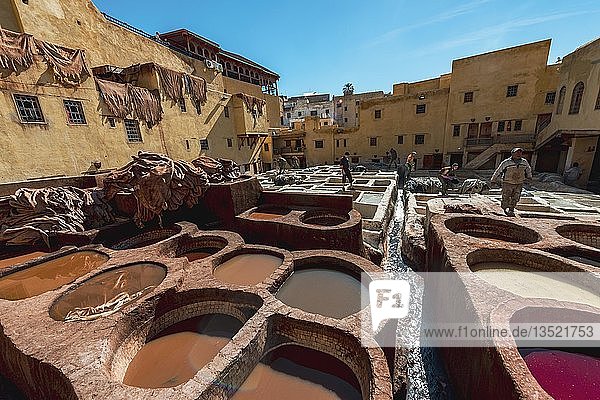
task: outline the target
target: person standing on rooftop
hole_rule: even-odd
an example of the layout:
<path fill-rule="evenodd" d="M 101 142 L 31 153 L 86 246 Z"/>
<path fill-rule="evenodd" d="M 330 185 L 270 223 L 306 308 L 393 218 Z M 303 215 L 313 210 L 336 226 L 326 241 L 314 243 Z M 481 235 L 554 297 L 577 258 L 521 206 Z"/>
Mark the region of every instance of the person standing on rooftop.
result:
<path fill-rule="evenodd" d="M 501 207 L 507 216 L 514 216 L 514 209 L 519 201 L 523 185 L 526 179 L 528 180 L 532 178 L 532 171 L 528 162 L 522 157 L 523 149 L 519 148 L 513 148 L 511 152 L 511 157 L 502 161 L 491 177 L 491 182 L 496 182 L 501 176 L 502 194 Z"/>

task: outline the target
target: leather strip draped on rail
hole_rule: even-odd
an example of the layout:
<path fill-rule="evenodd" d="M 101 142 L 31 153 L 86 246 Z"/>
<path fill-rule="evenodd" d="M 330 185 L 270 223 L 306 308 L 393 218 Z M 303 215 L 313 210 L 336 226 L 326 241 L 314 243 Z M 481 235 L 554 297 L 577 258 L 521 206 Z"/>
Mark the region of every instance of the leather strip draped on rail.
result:
<path fill-rule="evenodd" d="M 138 119 L 146 121 L 151 127 L 159 123 L 162 118 L 163 111 L 158 93 L 145 88 L 136 87 L 130 84 L 124 84 L 95 78 L 96 83 L 102 99 L 105 103 L 112 114 L 121 119 L 126 118 L 129 114 L 138 118 Z"/>

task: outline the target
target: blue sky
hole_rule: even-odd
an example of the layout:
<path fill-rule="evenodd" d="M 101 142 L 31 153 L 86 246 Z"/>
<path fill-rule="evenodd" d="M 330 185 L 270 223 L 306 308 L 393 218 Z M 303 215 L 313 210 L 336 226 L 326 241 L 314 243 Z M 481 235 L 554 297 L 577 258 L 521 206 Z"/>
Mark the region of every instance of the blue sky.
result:
<path fill-rule="evenodd" d="M 239 53 L 281 74 L 280 94 L 293 95 L 314 91 L 340 94 L 344 83 L 352 82 L 357 92 L 377 90 L 390 91 L 393 83 L 431 78 L 450 71 L 453 59 L 548 38 L 553 39 L 549 61 L 553 62 L 583 44 L 600 36 L 600 2 L 592 0 L 557 1 L 553 0 L 479 0 L 451 1 L 357 0 L 335 1 L 328 0 L 280 1 L 208 1 L 188 0 L 168 1 L 146 0 L 93 0 L 100 10 L 150 33 L 186 28 L 219 43 L 222 48 Z"/>

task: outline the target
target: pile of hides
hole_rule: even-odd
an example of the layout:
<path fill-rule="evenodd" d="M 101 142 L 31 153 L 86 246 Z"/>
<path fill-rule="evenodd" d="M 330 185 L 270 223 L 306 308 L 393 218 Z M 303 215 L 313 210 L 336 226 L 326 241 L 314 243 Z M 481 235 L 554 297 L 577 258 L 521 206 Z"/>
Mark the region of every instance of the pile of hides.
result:
<path fill-rule="evenodd" d="M 304 182 L 302 178 L 293 174 L 279 174 L 271 178 L 273 183 L 276 186 L 294 185 L 293 184 Z"/>
<path fill-rule="evenodd" d="M 184 94 L 187 93 L 192 101 L 198 113 L 201 114 L 201 106 L 207 101 L 207 88 L 206 81 L 202 78 L 192 76 L 188 74 L 171 70 L 154 63 L 154 67 L 158 73 L 161 87 L 167 98 L 175 102 L 179 102 L 184 99 Z"/>
<path fill-rule="evenodd" d="M 485 181 L 478 179 L 466 179 L 462 184 L 459 189 L 459 194 L 481 194 L 485 191 L 489 191 L 491 188 L 489 184 Z"/>
<path fill-rule="evenodd" d="M 53 71 L 55 79 L 62 84 L 69 86 L 79 85 L 84 80 L 91 75 L 85 61 L 85 51 L 80 49 L 71 49 L 40 40 L 34 39 L 33 36 L 23 33 L 17 33 L 0 28 L 0 68 L 8 69 L 15 72 L 29 68 L 33 64 L 35 55 L 40 55 L 46 63 Z"/>
<path fill-rule="evenodd" d="M 195 205 L 208 188 L 208 176 L 204 171 L 185 161 L 181 160 L 175 161 L 163 155 L 147 152 L 139 152 L 130 163 L 108 175 L 104 180 L 104 189 L 106 201 L 112 200 L 118 192 L 130 193 L 136 198 L 138 208 L 134 216 L 134 220 L 138 226 L 157 217 L 162 226 L 161 216 L 163 211 L 168 210 L 173 211 L 185 204 L 188 208 Z"/>
<path fill-rule="evenodd" d="M 54 187 L 56 188 L 29 189 L 23 188 L 16 191 L 9 199 L 10 212 L 0 223 L 0 242 L 10 245 L 35 244 L 42 241 L 50 248 L 49 235 L 56 233 L 82 232 L 87 229 L 103 226 L 113 221 L 112 211 L 110 207 L 104 200 L 102 191 L 96 190 L 86 190 L 73 187 Z"/>
<path fill-rule="evenodd" d="M 16 33 L 6 30 L 0 28 L 0 68 L 12 70 L 14 72 L 28 68 L 34 63 L 34 54 L 37 53 L 33 36 L 25 33 Z"/>
<path fill-rule="evenodd" d="M 234 161 L 220 158 L 216 159 L 206 156 L 201 156 L 191 161 L 195 167 L 203 170 L 208 176 L 211 183 L 216 183 L 235 180 L 241 176 L 241 172 L 239 166 Z"/>
<path fill-rule="evenodd" d="M 258 116 L 263 116 L 263 108 L 266 104 L 265 100 L 261 99 L 242 93 L 238 93 L 237 96 L 242 99 L 248 111 L 254 115 L 255 109 Z"/>
<path fill-rule="evenodd" d="M 159 123 L 162 118 L 163 111 L 159 95 L 156 91 L 151 91 L 148 89 L 134 86 L 128 83 L 119 83 L 95 78 L 96 83 L 102 99 L 105 103 L 112 114 L 118 118 L 124 119 L 129 115 L 133 115 L 139 119 L 147 122 L 148 126 L 151 127 Z"/>
<path fill-rule="evenodd" d="M 422 193 L 435 194 L 441 192 L 441 183 L 438 178 L 426 177 L 419 177 L 415 178 L 412 178 L 407 181 L 405 185 L 405 190 L 414 193 Z"/>

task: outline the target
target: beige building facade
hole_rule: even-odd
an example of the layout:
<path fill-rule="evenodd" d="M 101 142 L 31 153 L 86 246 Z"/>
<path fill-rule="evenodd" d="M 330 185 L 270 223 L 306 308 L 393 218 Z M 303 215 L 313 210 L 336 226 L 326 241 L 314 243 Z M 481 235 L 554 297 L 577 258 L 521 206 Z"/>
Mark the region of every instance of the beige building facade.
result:
<path fill-rule="evenodd" d="M 0 146 L 3 156 L 0 160 L 0 178 L 1 182 L 61 175 L 77 175 L 89 170 L 94 163 L 101 162 L 101 170 L 119 167 L 125 164 L 140 150 L 164 153 L 175 159 L 192 160 L 201 154 L 232 159 L 250 173 L 259 172 L 265 163 L 270 163 L 272 155 L 271 128 L 281 127 L 281 104 L 277 91 L 277 74 L 241 56 L 219 49 L 205 57 L 198 46 L 208 40 L 195 37 L 197 47 L 190 51 L 179 46 L 172 32 L 165 37 L 151 37 L 102 13 L 88 0 L 45 0 L 26 2 L 11 0 L 0 0 L 0 23 L 2 28 L 31 35 L 36 39 L 73 49 L 84 49 L 88 68 L 95 74 L 76 85 L 65 85 L 57 81 L 46 64 L 36 55 L 32 66 L 17 73 L 0 67 Z M 100 77 L 160 92 L 162 120 L 152 127 L 133 115 L 115 119 L 101 98 L 94 78 Z M 173 102 L 165 94 L 156 71 L 148 66 L 155 65 L 196 78 L 204 78 L 207 87 L 206 100 L 199 111 L 188 94 L 179 102 Z M 250 110 L 242 97 L 256 98 L 263 107 Z M 218 67 L 223 62 L 229 69 Z M 126 76 L 125 71 L 138 71 Z"/>

